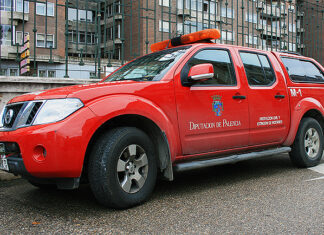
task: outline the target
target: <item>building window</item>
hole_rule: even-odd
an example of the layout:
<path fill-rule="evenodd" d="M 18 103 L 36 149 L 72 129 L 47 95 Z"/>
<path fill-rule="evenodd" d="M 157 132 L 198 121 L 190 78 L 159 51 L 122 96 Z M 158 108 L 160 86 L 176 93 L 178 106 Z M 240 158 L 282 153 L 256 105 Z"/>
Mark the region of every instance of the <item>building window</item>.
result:
<path fill-rule="evenodd" d="M 159 0 L 159 5 L 161 6 L 168 7 L 171 5 L 169 4 L 171 0 Z"/>
<path fill-rule="evenodd" d="M 245 21 L 252 23 L 257 23 L 257 17 L 258 19 L 257 14 L 248 13 L 246 14 L 245 15 Z"/>
<path fill-rule="evenodd" d="M 198 22 L 198 25 L 196 21 L 185 21 L 183 27 L 183 23 L 178 23 L 177 26 L 177 32 L 180 34 L 187 34 L 193 32 L 194 32 L 209 28 L 207 27 L 209 26 L 205 23 L 203 24 Z M 212 25 L 211 23 L 211 27 L 216 27 Z M 184 33 L 183 31 L 184 28 Z"/>
<path fill-rule="evenodd" d="M 23 9 L 25 13 L 29 13 L 29 0 L 16 0 L 16 11 L 19 12 L 23 12 Z M 24 10 L 23 7 L 23 1 L 24 3 Z"/>
<path fill-rule="evenodd" d="M 5 69 L 0 69 L 0 76 L 6 76 L 7 70 Z"/>
<path fill-rule="evenodd" d="M 53 70 L 48 70 L 48 77 L 56 77 L 56 72 Z"/>
<path fill-rule="evenodd" d="M 159 31 L 162 32 L 160 31 L 165 32 L 169 32 L 170 31 L 169 26 L 169 22 L 159 20 Z"/>
<path fill-rule="evenodd" d="M 23 1 L 24 1 L 25 8 L 24 11 L 25 13 L 29 13 L 29 0 L 14 0 L 15 1 L 9 0 L 1 0 L 0 2 L 1 8 L 0 6 L 0 10 L 5 11 L 11 11 L 11 9 L 14 10 L 12 11 L 22 12 L 23 10 Z M 13 3 L 13 8 L 10 7 L 12 6 L 12 1 Z"/>
<path fill-rule="evenodd" d="M 9 69 L 9 76 L 17 76 L 18 74 L 18 69 Z"/>
<path fill-rule="evenodd" d="M 292 43 L 289 43 L 288 48 L 289 51 L 296 51 L 296 44 Z"/>
<path fill-rule="evenodd" d="M 178 7 L 178 9 L 183 9 L 183 4 L 185 9 L 189 9 L 190 8 L 190 4 L 189 1 L 191 0 L 177 0 L 178 2 L 177 1 Z"/>
<path fill-rule="evenodd" d="M 11 45 L 12 37 L 12 32 L 14 35 L 15 30 L 15 26 L 13 26 L 13 30 L 12 31 L 11 25 L 1 25 L 1 45 Z"/>
<path fill-rule="evenodd" d="M 79 43 L 84 44 L 85 42 L 85 32 L 79 32 Z"/>
<path fill-rule="evenodd" d="M 93 22 L 93 12 L 91 11 L 82 10 L 80 9 L 78 10 L 74 8 L 68 8 L 68 20 L 73 21 L 77 21 L 77 17 L 79 21 L 84 21 Z"/>
<path fill-rule="evenodd" d="M 76 31 L 69 31 L 68 41 L 72 43 L 76 43 L 85 44 L 85 43 L 90 44 L 95 44 L 95 33 L 89 32 L 79 31 L 79 32 L 78 36 Z M 109 27 L 108 30 L 109 32 Z M 108 37 L 107 40 L 109 39 Z"/>
<path fill-rule="evenodd" d="M 221 15 L 222 17 L 231 18 L 235 18 L 234 9 L 223 7 L 221 9 Z"/>
<path fill-rule="evenodd" d="M 39 77 L 46 77 L 46 70 L 39 70 L 39 75 L 38 73 Z"/>
<path fill-rule="evenodd" d="M 295 33 L 296 31 L 296 24 L 289 24 L 289 29 L 288 27 L 289 32 L 291 32 Z"/>
<path fill-rule="evenodd" d="M 117 1 L 115 4 L 115 13 L 121 13 L 121 5 L 120 1 Z"/>
<path fill-rule="evenodd" d="M 91 33 L 87 33 L 86 40 L 87 44 L 92 44 L 94 42 L 93 38 L 93 34 Z"/>
<path fill-rule="evenodd" d="M 52 48 L 50 47 L 54 48 L 54 35 L 48 34 L 47 37 L 46 44 L 46 48 Z"/>
<path fill-rule="evenodd" d="M 194 11 L 202 11 L 206 13 L 210 12 L 211 14 L 215 14 L 217 5 L 216 6 L 215 2 L 207 0 L 177 0 L 178 8 L 179 9 L 190 9 Z M 163 5 L 165 6 L 169 6 L 169 0 L 165 0 L 162 2 L 167 3 Z M 161 0 L 160 1 L 161 3 Z"/>
<path fill-rule="evenodd" d="M 221 32 L 221 36 L 222 40 L 229 41 L 235 41 L 235 32 L 233 31 L 234 32 L 230 31 L 225 31 L 227 30 Z"/>
<path fill-rule="evenodd" d="M 96 77 L 96 73 L 94 72 L 90 72 L 90 78 L 95 78 Z"/>
<path fill-rule="evenodd" d="M 36 37 L 37 38 L 36 45 L 38 47 L 45 47 L 45 34 L 37 34 Z M 54 47 L 54 35 L 50 34 L 47 34 L 46 41 L 46 48 Z"/>
<path fill-rule="evenodd" d="M 36 46 L 39 47 L 45 47 L 45 38 L 44 34 L 37 34 L 37 39 Z"/>
<path fill-rule="evenodd" d="M 0 9 L 4 11 L 11 11 L 11 4 L 12 0 L 1 0 L 1 5 Z"/>
<path fill-rule="evenodd" d="M 259 37 L 257 36 L 250 35 L 246 35 L 245 38 L 245 42 L 248 44 L 254 45 L 258 45 Z"/>
<path fill-rule="evenodd" d="M 46 14 L 46 5 L 45 3 L 41 3 L 37 2 L 36 5 L 36 13 L 37 15 L 41 15 L 45 16 Z M 48 2 L 47 3 L 47 16 L 54 16 L 54 3 Z"/>
<path fill-rule="evenodd" d="M 18 45 L 23 45 L 23 36 L 22 38 L 23 32 L 21 31 L 16 31 L 16 43 L 20 44 Z M 29 34 L 29 32 L 25 32 L 24 36 L 30 35 Z"/>

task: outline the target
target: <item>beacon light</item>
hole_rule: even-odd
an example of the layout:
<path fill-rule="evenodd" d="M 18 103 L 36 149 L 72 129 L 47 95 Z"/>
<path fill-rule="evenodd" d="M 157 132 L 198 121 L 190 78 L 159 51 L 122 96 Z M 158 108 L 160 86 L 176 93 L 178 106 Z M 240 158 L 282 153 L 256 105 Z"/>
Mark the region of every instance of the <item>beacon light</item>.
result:
<path fill-rule="evenodd" d="M 169 48 L 175 47 L 181 45 L 193 43 L 202 41 L 203 40 L 208 40 L 216 39 L 220 38 L 220 31 L 217 29 L 206 29 L 204 30 L 184 35 L 160 42 L 155 43 L 151 45 L 151 51 L 154 52 Z"/>

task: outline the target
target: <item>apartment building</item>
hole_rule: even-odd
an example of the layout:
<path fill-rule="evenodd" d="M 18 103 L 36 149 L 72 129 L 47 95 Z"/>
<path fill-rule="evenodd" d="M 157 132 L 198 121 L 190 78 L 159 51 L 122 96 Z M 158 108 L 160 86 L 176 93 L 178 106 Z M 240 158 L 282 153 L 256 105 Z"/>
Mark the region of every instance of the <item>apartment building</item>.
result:
<path fill-rule="evenodd" d="M 22 42 L 23 34 L 30 34 L 30 50 L 31 70 L 30 74 L 39 76 L 54 77 L 88 78 L 102 76 L 110 72 L 123 63 L 136 57 L 150 52 L 150 44 L 180 35 L 208 28 L 218 28 L 223 36 L 216 42 L 240 45 L 268 50 L 286 51 L 297 52 L 311 56 L 323 62 L 323 47 L 322 43 L 323 33 L 323 0 L 298 1 L 294 0 L 201 0 L 103 0 L 99 1 L 81 0 L 57 0 L 42 0 L 35 2 L 30 2 L 26 0 L 13 0 L 13 7 L 10 0 L 1 0 L 1 20 L 2 36 L 0 73 L 8 75 L 15 75 L 19 73 L 18 61 L 19 57 L 19 48 Z M 316 22 L 315 27 L 310 27 L 312 22 Z M 309 50 L 316 47 L 318 50 Z M 309 35 L 314 36 L 310 40 Z"/>

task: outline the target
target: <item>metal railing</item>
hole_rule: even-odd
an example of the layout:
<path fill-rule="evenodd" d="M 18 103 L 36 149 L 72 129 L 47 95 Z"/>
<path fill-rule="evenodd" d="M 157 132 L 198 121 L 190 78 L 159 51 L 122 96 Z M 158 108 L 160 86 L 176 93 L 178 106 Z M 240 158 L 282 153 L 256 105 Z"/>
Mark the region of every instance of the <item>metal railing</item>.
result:
<path fill-rule="evenodd" d="M 110 67 L 116 67 L 134 58 L 150 52 L 150 44 L 191 32 L 209 28 L 218 28 L 223 35 L 217 42 L 257 48 L 265 50 L 296 52 L 314 58 L 323 64 L 324 60 L 323 43 L 324 0 L 293 1 L 255 0 L 141 0 L 134 1 L 128 0 L 30 0 L 10 0 L 1 2 L 1 22 L 2 42 L 0 64 L 2 71 L 6 64 L 19 64 L 24 35 L 29 33 L 30 59 L 30 74 L 34 76 L 45 75 L 50 76 L 49 71 L 40 73 L 42 67 L 50 68 L 68 78 L 75 72 L 88 71 L 90 77 L 101 77 L 108 73 Z"/>

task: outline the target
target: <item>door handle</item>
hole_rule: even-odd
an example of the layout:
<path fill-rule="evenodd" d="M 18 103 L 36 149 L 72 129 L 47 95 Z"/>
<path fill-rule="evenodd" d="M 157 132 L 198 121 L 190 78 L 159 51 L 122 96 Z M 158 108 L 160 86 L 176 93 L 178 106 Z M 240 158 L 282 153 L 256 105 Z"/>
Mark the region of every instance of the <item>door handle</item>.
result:
<path fill-rule="evenodd" d="M 246 96 L 240 95 L 236 95 L 231 98 L 235 99 L 246 99 Z"/>
<path fill-rule="evenodd" d="M 285 97 L 285 95 L 275 95 L 275 98 L 280 99 L 286 98 Z"/>

